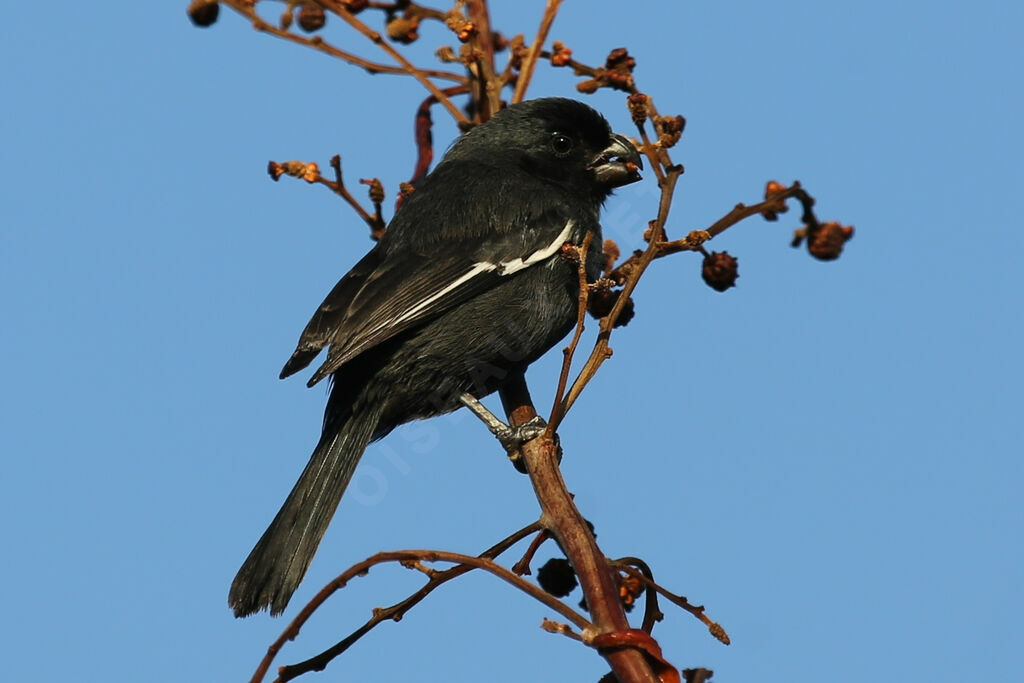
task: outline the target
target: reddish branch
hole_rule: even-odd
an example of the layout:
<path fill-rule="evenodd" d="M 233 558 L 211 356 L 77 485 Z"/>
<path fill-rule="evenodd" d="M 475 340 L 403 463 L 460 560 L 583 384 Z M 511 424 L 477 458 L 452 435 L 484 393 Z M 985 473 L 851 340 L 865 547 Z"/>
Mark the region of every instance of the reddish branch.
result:
<path fill-rule="evenodd" d="M 408 182 L 413 186 L 424 178 L 429 171 L 433 158 L 433 148 L 431 107 L 438 102 L 434 95 L 429 95 L 420 105 L 417 109 L 414 128 L 414 137 L 417 150 L 417 160 L 412 177 Z M 468 86 L 454 86 L 443 91 L 445 95 L 451 97 L 469 92 Z"/>
<path fill-rule="evenodd" d="M 541 529 L 531 542 L 521 559 L 512 567 L 512 571 L 519 575 L 527 575 L 531 574 L 530 564 L 534 556 L 544 542 L 551 538 L 551 534 L 545 529 Z"/>
<path fill-rule="evenodd" d="M 424 571 L 420 563 L 441 561 L 458 563 L 453 567 L 442 571 L 427 570 L 428 581 L 421 588 L 405 599 L 387 608 L 376 608 L 371 619 L 344 639 L 312 658 L 294 665 L 281 667 L 277 681 L 288 681 L 306 672 L 323 670 L 330 661 L 341 654 L 378 624 L 386 620 L 399 621 L 405 613 L 439 586 L 474 569 L 480 568 L 495 574 L 547 604 L 581 628 L 585 628 L 589 623 L 579 615 L 531 584 L 493 562 L 494 559 L 518 542 L 541 528 L 539 521 L 518 530 L 476 557 L 426 550 L 397 551 L 377 554 L 351 567 L 322 589 L 301 611 L 272 645 L 251 679 L 252 683 L 263 680 L 276 655 L 287 641 L 294 640 L 310 617 L 333 593 L 342 588 L 352 579 L 364 575 L 375 565 L 390 562 L 400 562 L 407 566 Z"/>
<path fill-rule="evenodd" d="M 595 636 L 627 632 L 631 629 L 619 598 L 616 575 L 609 566 L 585 520 L 576 507 L 560 473 L 558 447 L 551 435 L 546 434 L 524 444 L 521 451 L 542 512 L 541 523 L 558 541 L 577 574 L 592 619 Z M 609 663 L 621 682 L 658 683 L 658 679 L 646 657 L 638 648 L 619 646 L 603 649 L 601 653 Z M 510 424 L 517 426 L 524 424 L 537 415 L 523 376 L 519 376 L 507 382 L 500 393 Z"/>

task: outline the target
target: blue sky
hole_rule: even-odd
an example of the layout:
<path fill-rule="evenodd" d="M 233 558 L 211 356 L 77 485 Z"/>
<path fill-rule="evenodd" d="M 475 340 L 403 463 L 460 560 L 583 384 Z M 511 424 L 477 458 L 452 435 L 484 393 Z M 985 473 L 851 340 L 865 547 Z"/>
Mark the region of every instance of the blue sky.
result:
<path fill-rule="evenodd" d="M 641 555 L 664 584 L 705 605 L 734 639 L 723 648 L 693 618 L 669 608 L 655 633 L 673 664 L 714 668 L 717 680 L 860 681 L 868 669 L 890 680 L 1013 680 L 1021 670 L 1022 554 L 1022 328 L 1018 199 L 1024 178 L 1019 3 L 726 3 L 567 3 L 551 34 L 593 64 L 611 48 L 626 45 L 638 60 L 637 80 L 665 113 L 683 113 L 689 124 L 674 157 L 686 166 L 668 228 L 671 236 L 707 225 L 738 201 L 757 201 L 767 179 L 800 180 L 817 197 L 819 216 L 854 224 L 858 233 L 838 262 L 823 264 L 788 246 L 795 211 L 773 224 L 753 219 L 712 243 L 740 258 L 739 287 L 719 295 L 699 281 L 699 259 L 687 253 L 657 262 L 636 292 L 637 318 L 613 337 L 614 354 L 562 427 L 565 476 L 609 555 Z M 265 177 L 267 159 L 326 161 L 341 152 L 348 178 L 379 176 L 391 190 L 413 169 L 412 113 L 425 94 L 401 77 L 375 76 L 257 33 L 230 11 L 209 31 L 192 28 L 180 2 L 56 6 L 4 22 L 0 278 L 4 312 L 0 500 L 5 540 L 5 673 L 14 680 L 244 681 L 285 622 L 262 616 L 237 622 L 225 604 L 230 579 L 292 485 L 318 435 L 324 391 L 275 379 L 304 324 L 327 290 L 370 247 L 363 225 L 325 189 Z M 527 479 L 513 472 L 480 424 L 459 413 L 399 430 L 369 450 L 292 608 L 349 564 L 382 549 L 424 546 L 476 553 L 537 515 Z M 550 611 L 484 576 L 470 576 L 437 592 L 398 624 L 384 624 L 314 680 L 596 680 L 607 668 L 593 652 L 537 628 Z M 285 664 L 317 652 L 419 584 L 405 569 L 380 569 L 336 597 L 279 658 Z M 605 233 L 632 249 L 654 208 L 651 179 L 624 189 L 608 204 Z M 542 2 L 496 3 L 493 21 L 507 33 L 534 33 Z M 556 378 L 557 351 L 530 371 L 534 397 L 546 406 Z M 571 74 L 541 67 L 532 95 L 572 95 Z M 631 130 L 620 93 L 588 97 L 622 133 Z M 412 51 L 421 65 L 448 36 L 435 28 Z M 326 35 L 355 50 L 363 41 L 332 22 Z M 435 138 L 441 151 L 456 133 L 438 111 Z"/>

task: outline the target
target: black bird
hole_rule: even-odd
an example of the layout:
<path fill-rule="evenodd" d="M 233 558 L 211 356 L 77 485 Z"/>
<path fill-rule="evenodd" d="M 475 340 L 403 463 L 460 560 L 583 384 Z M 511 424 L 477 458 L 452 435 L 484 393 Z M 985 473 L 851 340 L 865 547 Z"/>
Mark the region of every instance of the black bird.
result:
<path fill-rule="evenodd" d="M 587 231 L 594 233 L 586 265 L 591 281 L 598 276 L 601 262 L 600 207 L 614 187 L 640 180 L 641 159 L 628 139 L 612 133 L 603 116 L 574 99 L 548 98 L 512 105 L 461 137 L 397 212 L 380 241 L 335 286 L 313 316 L 281 373 L 282 379 L 304 368 L 327 346 L 327 358 L 308 382 L 310 387 L 329 375 L 332 382 L 319 442 L 288 498 L 240 569 L 230 588 L 229 604 L 240 618 L 268 608 L 274 616 L 282 612 L 302 579 L 366 446 L 403 423 L 459 409 L 466 394 L 478 398 L 490 394 L 561 340 L 573 326 L 577 317 L 578 269 L 559 256 L 563 243 L 581 244 Z"/>

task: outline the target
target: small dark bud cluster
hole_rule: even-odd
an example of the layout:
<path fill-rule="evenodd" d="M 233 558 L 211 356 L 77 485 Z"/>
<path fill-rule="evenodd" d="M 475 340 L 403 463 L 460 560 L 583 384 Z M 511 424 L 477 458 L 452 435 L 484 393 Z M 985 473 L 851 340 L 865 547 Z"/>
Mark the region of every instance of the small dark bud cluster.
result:
<path fill-rule="evenodd" d="M 808 231 L 807 236 L 808 250 L 815 258 L 825 261 L 835 260 L 840 256 L 846 241 L 852 238 L 854 230 L 852 226 L 843 226 L 836 222 L 827 222 L 822 224 L 815 230 Z"/>
<path fill-rule="evenodd" d="M 457 37 L 460 42 L 465 43 L 472 39 L 477 33 L 477 28 L 474 22 L 468 20 L 464 14 L 456 9 L 448 11 L 445 17 L 445 24 Z"/>
<path fill-rule="evenodd" d="M 576 575 L 569 561 L 564 558 L 551 558 L 537 571 L 537 580 L 541 588 L 553 596 L 561 598 L 570 594 L 578 584 Z"/>
<path fill-rule="evenodd" d="M 293 22 L 293 8 L 289 5 L 282 13 L 279 19 L 279 28 L 283 30 L 288 30 L 291 26 Z"/>
<path fill-rule="evenodd" d="M 642 126 L 649 115 L 649 108 L 650 98 L 646 94 L 640 93 L 633 93 L 627 99 L 627 104 L 633 123 L 638 126 Z"/>
<path fill-rule="evenodd" d="M 418 17 L 396 16 L 389 20 L 386 26 L 386 31 L 389 38 L 393 41 L 405 44 L 410 44 L 414 42 L 419 38 L 418 31 L 420 20 Z"/>
<path fill-rule="evenodd" d="M 385 197 L 385 191 L 382 183 L 378 178 L 371 179 L 360 179 L 359 183 L 370 186 L 368 191 L 370 200 L 375 204 L 379 204 L 383 202 Z"/>
<path fill-rule="evenodd" d="M 776 181 L 770 181 L 766 184 L 765 195 L 765 200 L 771 200 L 774 198 L 779 197 L 778 201 L 771 207 L 762 211 L 762 215 L 767 221 L 776 221 L 779 213 L 784 213 L 789 210 L 784 199 L 780 196 L 788 190 L 786 186 Z"/>
<path fill-rule="evenodd" d="M 461 58 L 457 55 L 452 47 L 446 45 L 437 49 L 435 55 L 441 62 L 446 63 L 460 62 Z"/>
<path fill-rule="evenodd" d="M 188 15 L 193 24 L 198 27 L 208 27 L 215 23 L 219 15 L 219 4 L 213 0 L 193 0 L 187 10 Z"/>
<path fill-rule="evenodd" d="M 714 672 L 711 670 L 704 668 L 696 668 L 692 669 L 683 669 L 682 672 L 684 679 L 684 683 L 705 683 L 711 680 Z"/>
<path fill-rule="evenodd" d="M 477 34 L 477 29 L 475 24 L 467 20 L 457 32 L 457 37 L 459 41 L 464 43 L 469 41 L 474 36 Z"/>
<path fill-rule="evenodd" d="M 615 265 L 621 254 L 621 252 L 616 242 L 610 239 L 606 239 L 603 243 L 602 248 L 604 259 L 603 272 L 606 277 L 614 269 Z"/>
<path fill-rule="evenodd" d="M 702 277 L 706 284 L 717 291 L 723 292 L 734 286 L 738 275 L 738 260 L 734 257 L 724 252 L 712 252 L 705 257 L 702 263 Z"/>
<path fill-rule="evenodd" d="M 627 48 L 618 48 L 609 53 L 604 69 L 599 69 L 595 76 L 577 84 L 577 90 L 582 93 L 592 93 L 603 87 L 608 87 L 619 90 L 630 92 L 634 89 L 634 81 L 632 73 L 636 65 L 635 59 L 629 55 Z"/>
<path fill-rule="evenodd" d="M 553 66 L 558 67 L 567 66 L 572 59 L 572 50 L 566 46 L 560 41 L 555 41 L 552 46 L 550 61 Z"/>
<path fill-rule="evenodd" d="M 313 162 L 307 163 L 299 161 L 289 161 L 280 163 L 271 160 L 268 164 L 267 170 L 272 180 L 277 181 L 281 176 L 286 174 L 294 177 L 303 179 L 311 183 L 316 182 L 320 177 L 319 169 L 317 164 Z"/>
<path fill-rule="evenodd" d="M 616 48 L 610 52 L 606 60 L 605 68 L 611 71 L 617 71 L 627 73 L 631 73 L 635 69 L 636 63 L 635 59 L 628 54 L 627 48 Z"/>
<path fill-rule="evenodd" d="M 631 575 L 622 575 L 620 580 L 619 591 L 619 595 L 626 612 L 630 611 L 633 607 L 637 598 L 643 594 L 645 587 L 641 580 Z"/>
<path fill-rule="evenodd" d="M 567 263 L 574 264 L 578 266 L 581 261 L 580 253 L 581 249 L 570 242 L 566 242 L 560 247 L 559 254 L 560 258 Z"/>
<path fill-rule="evenodd" d="M 517 70 L 521 68 L 523 62 L 529 51 L 528 45 L 526 46 L 523 34 L 516 34 L 508 43 L 508 47 L 511 52 L 510 58 L 510 66 Z"/>
<path fill-rule="evenodd" d="M 658 117 L 655 122 L 656 128 L 660 131 L 659 142 L 662 147 L 667 149 L 673 147 L 680 139 L 686 124 L 685 118 L 680 114 L 675 116 L 668 116 Z"/>
<path fill-rule="evenodd" d="M 324 27 L 326 20 L 326 16 L 322 7 L 318 4 L 314 2 L 304 2 L 300 8 L 297 19 L 298 24 L 303 31 L 311 33 Z"/>

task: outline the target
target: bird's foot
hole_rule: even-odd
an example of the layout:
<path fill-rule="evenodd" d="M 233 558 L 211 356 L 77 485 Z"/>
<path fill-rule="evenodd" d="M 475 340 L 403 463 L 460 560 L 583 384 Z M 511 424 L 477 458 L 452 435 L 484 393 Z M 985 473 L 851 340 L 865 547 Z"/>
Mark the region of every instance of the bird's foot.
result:
<path fill-rule="evenodd" d="M 547 427 L 546 421 L 538 415 L 525 423 L 516 427 L 512 427 L 499 419 L 471 394 L 465 393 L 460 396 L 460 401 L 482 420 L 506 451 L 515 468 L 519 471 L 525 473 L 526 469 L 521 456 L 520 447 L 525 443 L 542 435 Z"/>
<path fill-rule="evenodd" d="M 515 427 L 503 424 L 501 430 L 494 432 L 498 440 L 510 455 L 518 450 L 523 444 L 540 436 L 546 430 L 547 424 L 541 416 L 536 416 L 527 422 L 519 426 Z"/>

